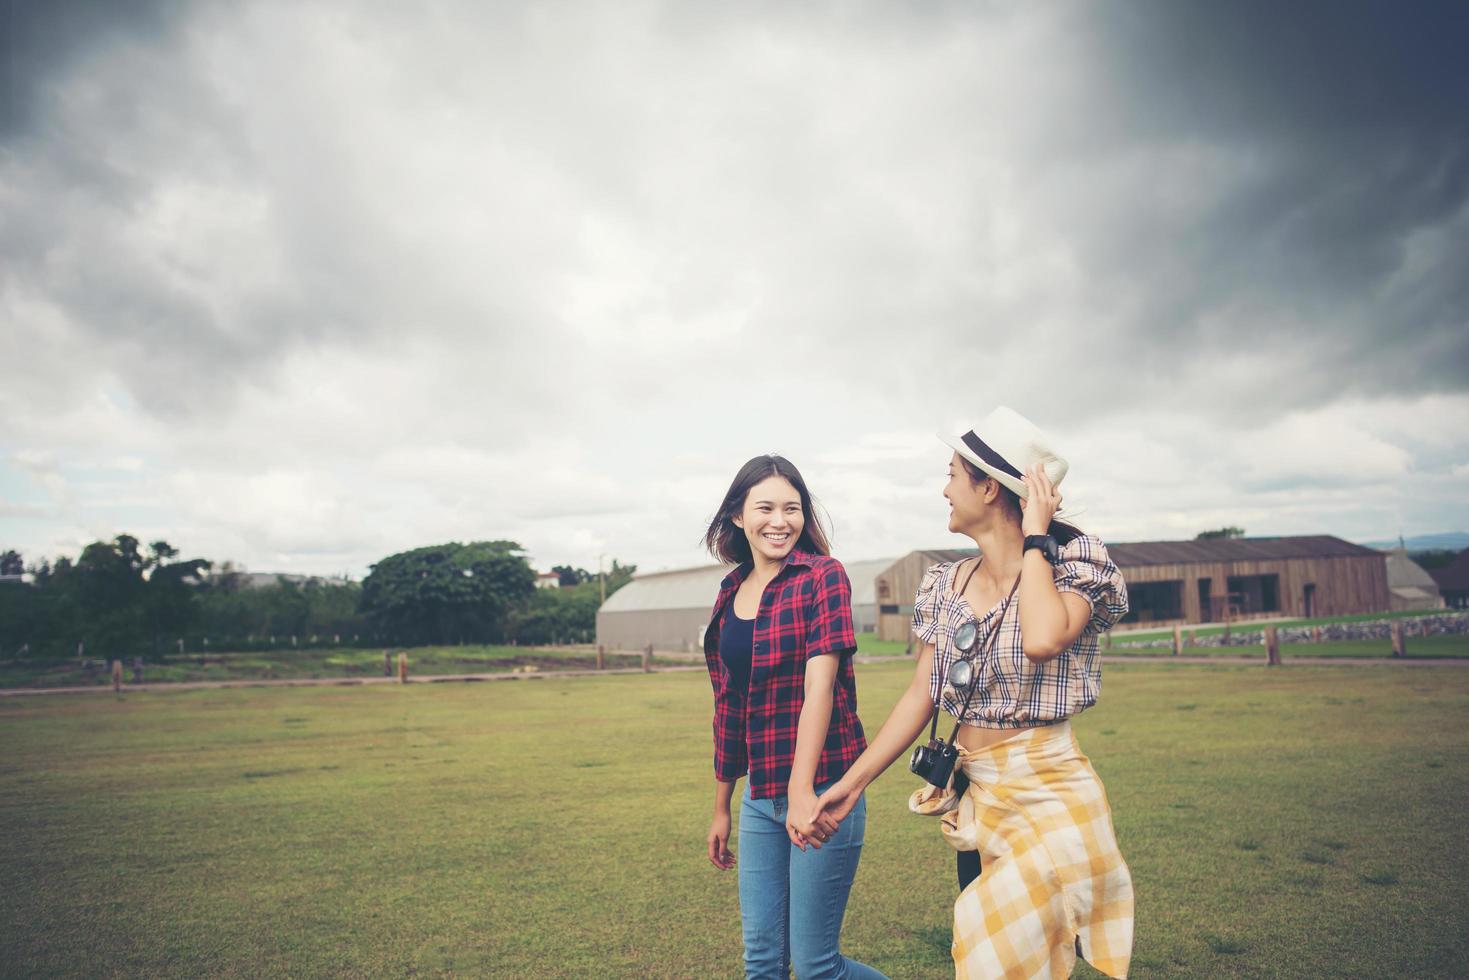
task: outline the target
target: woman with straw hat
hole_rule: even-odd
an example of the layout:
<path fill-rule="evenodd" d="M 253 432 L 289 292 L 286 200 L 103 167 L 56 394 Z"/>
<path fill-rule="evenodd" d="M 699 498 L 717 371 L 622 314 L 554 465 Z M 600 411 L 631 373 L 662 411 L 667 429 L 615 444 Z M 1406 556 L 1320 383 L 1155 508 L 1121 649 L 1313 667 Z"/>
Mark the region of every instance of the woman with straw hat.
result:
<path fill-rule="evenodd" d="M 819 797 L 811 819 L 842 818 L 858 803 L 864 789 L 929 727 L 929 743 L 915 750 L 910 767 L 930 783 L 909 800 L 914 812 L 940 816 L 943 835 L 959 853 L 960 895 L 955 905 L 953 953 L 958 977 L 1068 977 L 1078 954 L 1110 977 L 1125 977 L 1133 943 L 1133 894 L 1130 874 L 1117 846 L 1105 792 L 1067 720 L 1096 702 L 1100 687 L 1099 636 L 1127 612 L 1126 585 L 1101 540 L 1055 518 L 1068 465 L 1043 431 L 1014 411 L 1001 406 L 961 437 L 940 436 L 953 450 L 944 495 L 950 504 L 949 530 L 974 540 L 979 556 L 934 565 L 927 571 L 914 599 L 913 630 L 923 644 L 914 677 L 875 739 L 839 781 Z M 948 739 L 937 737 L 941 711 L 956 720 Z"/>

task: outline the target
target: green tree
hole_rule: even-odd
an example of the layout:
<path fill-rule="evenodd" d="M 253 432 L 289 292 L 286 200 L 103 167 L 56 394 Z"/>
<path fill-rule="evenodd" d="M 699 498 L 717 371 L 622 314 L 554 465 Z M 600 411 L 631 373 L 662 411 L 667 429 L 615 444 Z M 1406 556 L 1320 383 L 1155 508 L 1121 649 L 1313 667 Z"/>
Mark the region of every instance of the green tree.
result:
<path fill-rule="evenodd" d="M 1245 532 L 1242 528 L 1230 526 L 1214 530 L 1203 531 L 1197 534 L 1195 540 L 1212 540 L 1242 538 L 1245 536 Z"/>
<path fill-rule="evenodd" d="M 178 562 L 169 561 L 180 553 L 165 541 L 157 541 L 149 544 L 149 555 L 145 560 L 146 584 L 144 598 L 147 616 L 151 630 L 154 655 L 162 652 L 168 638 L 180 637 L 196 625 L 199 609 L 196 587 L 213 564 L 205 559 L 194 559 Z"/>
<path fill-rule="evenodd" d="M 559 585 L 564 588 L 571 588 L 591 579 L 593 574 L 584 569 L 566 565 L 552 566 L 551 571 L 559 576 Z"/>
<path fill-rule="evenodd" d="M 373 565 L 362 585 L 360 609 L 395 642 L 425 644 L 473 640 L 487 643 L 505 637 L 508 612 L 523 606 L 535 592 L 536 575 L 517 543 L 507 541 L 437 544 L 393 555 Z"/>
<path fill-rule="evenodd" d="M 632 580 L 638 567 L 634 564 L 630 565 L 622 565 L 614 558 L 610 571 L 606 577 L 606 593 L 608 597 Z"/>

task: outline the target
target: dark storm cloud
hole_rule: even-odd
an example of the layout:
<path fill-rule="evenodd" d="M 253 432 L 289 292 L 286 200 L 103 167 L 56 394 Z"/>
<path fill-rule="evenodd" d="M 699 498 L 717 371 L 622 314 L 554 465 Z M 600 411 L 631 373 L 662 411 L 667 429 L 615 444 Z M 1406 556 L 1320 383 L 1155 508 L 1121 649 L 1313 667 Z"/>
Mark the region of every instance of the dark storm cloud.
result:
<path fill-rule="evenodd" d="M 3 61 L 4 95 L 0 99 L 0 140 L 9 140 L 46 125 L 46 102 L 52 93 L 52 81 L 64 77 L 91 54 L 114 43 L 152 43 L 169 30 L 183 10 L 184 4 L 175 0 L 4 0 L 0 36 L 0 57 Z"/>
<path fill-rule="evenodd" d="M 1132 275 L 1148 283 L 1132 339 L 1139 345 L 1178 343 L 1204 351 L 1236 344 L 1289 355 L 1296 368 L 1320 372 L 1291 379 L 1293 396 L 1315 403 L 1350 389 L 1372 395 L 1405 390 L 1463 390 L 1469 383 L 1469 113 L 1469 63 L 1462 55 L 1469 38 L 1469 7 L 1459 3 L 1154 3 L 1096 6 L 1082 28 L 1096 40 L 1089 116 L 1077 149 L 1104 158 L 1134 148 L 1157 188 L 1140 187 L 1091 232 L 1087 258 L 1099 281 Z M 1203 205 L 1174 214 L 1155 206 L 1169 188 L 1195 181 Z"/>

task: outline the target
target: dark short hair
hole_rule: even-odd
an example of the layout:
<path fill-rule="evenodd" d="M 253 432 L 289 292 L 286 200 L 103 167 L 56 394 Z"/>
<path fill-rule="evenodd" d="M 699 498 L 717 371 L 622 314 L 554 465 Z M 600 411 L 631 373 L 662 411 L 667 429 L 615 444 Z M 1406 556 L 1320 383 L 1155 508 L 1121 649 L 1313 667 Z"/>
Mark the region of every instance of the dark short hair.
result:
<path fill-rule="evenodd" d="M 1063 545 L 1083 535 L 1082 530 L 1067 522 L 1053 518 L 1049 532 L 1059 545 Z M 1003 506 L 1014 515 L 1018 522 L 1023 518 L 1023 506 L 1018 494 L 997 480 L 999 496 Z M 957 454 L 972 485 L 976 485 L 985 480 L 993 478 L 961 454 Z"/>
<path fill-rule="evenodd" d="M 734 518 L 741 514 L 748 494 L 755 485 L 772 476 L 781 476 L 798 491 L 804 518 L 804 526 L 795 548 L 807 552 L 825 556 L 831 554 L 826 532 L 813 506 L 813 499 L 799 471 L 790 461 L 778 455 L 770 454 L 755 457 L 744 464 L 737 473 L 711 521 L 704 537 L 704 543 L 713 556 L 728 564 L 742 564 L 754 560 L 743 530 L 734 524 Z"/>

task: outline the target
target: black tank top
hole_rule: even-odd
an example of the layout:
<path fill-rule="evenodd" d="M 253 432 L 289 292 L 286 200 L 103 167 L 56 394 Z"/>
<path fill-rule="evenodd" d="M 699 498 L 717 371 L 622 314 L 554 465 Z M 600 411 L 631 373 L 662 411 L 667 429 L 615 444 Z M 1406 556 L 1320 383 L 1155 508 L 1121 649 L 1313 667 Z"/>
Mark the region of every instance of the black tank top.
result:
<path fill-rule="evenodd" d="M 719 637 L 719 655 L 729 672 L 731 688 L 744 693 L 748 691 L 752 660 L 754 621 L 741 619 L 736 615 L 731 601 L 722 618 Z"/>

